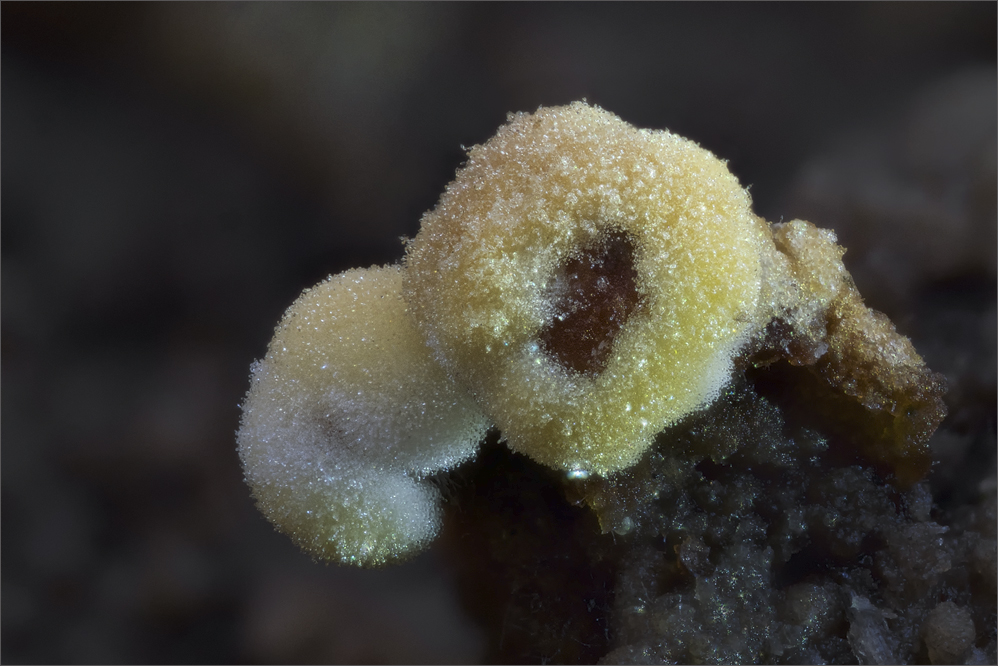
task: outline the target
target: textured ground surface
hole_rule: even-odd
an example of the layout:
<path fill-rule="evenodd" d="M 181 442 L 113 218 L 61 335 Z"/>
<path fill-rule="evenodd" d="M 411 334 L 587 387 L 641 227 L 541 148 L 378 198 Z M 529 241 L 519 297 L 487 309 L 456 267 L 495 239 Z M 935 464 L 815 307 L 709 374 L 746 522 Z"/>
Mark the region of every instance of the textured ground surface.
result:
<path fill-rule="evenodd" d="M 514 6 L 385 5 L 24 5 L 2 4 L 2 590 L 0 660 L 7 662 L 392 662 L 724 660 L 992 660 L 994 653 L 995 347 L 995 6 L 991 4 Z M 262 356 L 278 318 L 303 288 L 346 268 L 394 261 L 463 158 L 459 147 L 487 140 L 510 112 L 585 98 L 641 127 L 668 127 L 728 159 L 765 218 L 775 221 L 801 217 L 836 230 L 860 292 L 910 337 L 931 368 L 947 375 L 949 416 L 931 443 L 936 463 L 926 483 L 900 495 L 851 463 L 819 475 L 806 453 L 826 454 L 761 385 L 737 395 L 751 434 L 773 446 L 743 450 L 721 465 L 668 455 L 652 461 L 671 484 L 604 538 L 594 511 L 568 503 L 560 479 L 493 445 L 475 463 L 440 481 L 453 500 L 440 546 L 399 569 L 358 571 L 313 564 L 257 515 L 241 478 L 233 440 L 251 361 Z M 746 631 L 712 642 L 696 638 L 737 625 Z M 797 539 L 794 524 L 809 529 L 810 546 Z"/>

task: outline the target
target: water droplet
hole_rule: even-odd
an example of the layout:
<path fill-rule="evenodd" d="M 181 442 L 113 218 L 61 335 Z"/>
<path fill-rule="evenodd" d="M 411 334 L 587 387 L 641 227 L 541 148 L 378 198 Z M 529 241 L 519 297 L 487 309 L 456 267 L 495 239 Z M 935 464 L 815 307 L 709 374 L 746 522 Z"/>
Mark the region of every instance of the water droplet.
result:
<path fill-rule="evenodd" d="M 621 535 L 625 535 L 632 531 L 634 527 L 634 521 L 629 517 L 625 517 L 620 524 L 616 526 L 613 530 L 616 534 Z"/>

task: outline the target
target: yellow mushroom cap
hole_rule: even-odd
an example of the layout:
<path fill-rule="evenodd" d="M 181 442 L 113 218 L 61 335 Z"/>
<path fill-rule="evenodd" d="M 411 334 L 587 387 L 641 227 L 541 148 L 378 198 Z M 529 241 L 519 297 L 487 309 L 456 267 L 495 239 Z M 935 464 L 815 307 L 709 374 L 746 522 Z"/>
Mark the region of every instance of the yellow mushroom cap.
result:
<path fill-rule="evenodd" d="M 403 293 L 415 320 L 443 366 L 474 394 L 481 407 L 500 429 L 509 446 L 550 467 L 605 475 L 634 464 L 660 430 L 713 400 L 729 378 L 732 357 L 758 328 L 761 277 L 760 254 L 768 227 L 751 213 L 749 196 L 722 161 L 690 141 L 664 131 L 639 130 L 597 107 L 575 103 L 513 116 L 487 144 L 475 147 L 434 210 L 424 216 L 419 234 L 407 247 Z"/>
<path fill-rule="evenodd" d="M 439 491 L 422 477 L 453 466 L 473 456 L 489 424 L 469 395 L 444 374 L 405 312 L 398 266 L 346 271 L 304 292 L 286 313 L 271 342 L 266 357 L 253 366 L 250 390 L 244 403 L 238 445 L 246 476 L 261 511 L 305 550 L 317 557 L 363 565 L 376 565 L 420 551 L 436 534 L 440 525 Z"/>

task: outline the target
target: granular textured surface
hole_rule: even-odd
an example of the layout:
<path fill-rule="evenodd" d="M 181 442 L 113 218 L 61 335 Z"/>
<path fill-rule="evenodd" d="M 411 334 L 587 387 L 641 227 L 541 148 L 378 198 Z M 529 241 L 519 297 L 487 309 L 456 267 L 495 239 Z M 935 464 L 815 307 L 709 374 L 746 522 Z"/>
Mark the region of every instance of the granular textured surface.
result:
<path fill-rule="evenodd" d="M 789 383 L 800 396 L 819 406 L 828 416 L 826 425 L 849 441 L 852 448 L 906 485 L 925 477 L 931 463 L 927 442 L 947 413 L 941 397 L 945 391 L 944 377 L 929 370 L 908 339 L 898 333 L 888 317 L 865 306 L 841 260 L 844 250 L 836 244 L 834 234 L 797 220 L 775 226 L 773 235 L 777 248 L 789 261 L 788 293 L 783 294 L 783 315 L 774 319 L 768 338 L 762 342 L 769 363 L 780 357 L 792 365 L 809 367 L 817 380 L 806 393 L 794 382 Z"/>
<path fill-rule="evenodd" d="M 767 224 L 751 214 L 749 196 L 720 160 L 692 142 L 664 131 L 638 130 L 602 109 L 578 103 L 513 116 L 487 144 L 470 149 L 469 158 L 406 250 L 404 294 L 412 314 L 445 369 L 472 392 L 511 448 L 551 467 L 601 475 L 633 465 L 661 429 L 712 400 L 729 378 L 733 353 L 760 328 L 761 255 L 768 236 Z M 618 247 L 617 290 L 632 278 L 638 301 L 617 311 L 599 312 L 606 301 L 595 267 L 588 296 L 572 296 L 588 279 L 565 277 L 581 263 L 594 265 L 600 247 Z M 565 298 L 585 303 L 590 312 L 564 312 Z M 630 286 L 611 299 L 627 304 Z"/>
<path fill-rule="evenodd" d="M 460 507 L 445 530 L 445 545 L 453 552 L 469 599 L 465 604 L 491 631 L 490 662 L 708 663 L 994 663 L 996 650 L 995 581 L 995 487 L 993 475 L 975 490 L 975 502 L 956 515 L 935 506 L 925 480 L 901 490 L 870 467 L 844 455 L 820 431 L 820 420 L 795 405 L 788 409 L 780 395 L 762 395 L 758 368 L 737 379 L 713 406 L 663 434 L 638 465 L 607 478 L 569 479 L 487 449 L 487 462 L 461 469 L 455 501 Z M 599 527 L 550 492 L 559 485 L 571 504 L 592 509 Z"/>
<path fill-rule="evenodd" d="M 669 435 L 635 471 L 609 480 L 587 480 L 579 492 L 599 515 L 605 531 L 628 527 L 630 552 L 619 575 L 611 619 L 615 648 L 602 659 L 607 663 L 903 663 L 931 660 L 995 659 L 994 580 L 988 567 L 994 562 L 994 487 L 982 487 L 976 529 L 938 523 L 925 482 L 900 490 L 863 465 L 843 464 L 818 431 L 801 424 L 788 425 L 780 407 L 745 384 L 732 390 L 709 411 L 691 421 L 683 432 Z"/>
<path fill-rule="evenodd" d="M 964 607 L 959 606 L 951 601 L 942 601 L 929 613 L 924 626 L 924 639 L 930 660 L 935 664 L 958 663 L 963 662 L 968 652 L 972 647 L 976 636 L 975 626 L 970 612 Z"/>
<path fill-rule="evenodd" d="M 261 511 L 309 553 L 326 559 L 373 566 L 421 550 L 435 535 L 440 525 L 439 493 L 433 485 L 419 479 L 472 457 L 488 425 L 470 398 L 450 381 L 433 360 L 405 313 L 399 290 L 401 277 L 397 266 L 344 272 L 306 291 L 286 313 L 264 359 L 255 364 L 237 442 L 247 478 Z"/>

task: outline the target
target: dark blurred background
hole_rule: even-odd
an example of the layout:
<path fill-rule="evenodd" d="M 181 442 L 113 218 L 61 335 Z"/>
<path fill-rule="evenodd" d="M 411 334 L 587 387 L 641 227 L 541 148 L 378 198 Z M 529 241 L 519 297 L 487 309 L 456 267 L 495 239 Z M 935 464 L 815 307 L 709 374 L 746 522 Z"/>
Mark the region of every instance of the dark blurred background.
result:
<path fill-rule="evenodd" d="M 936 501 L 957 506 L 995 469 L 996 3 L 618 4 L 88 4 L 3 2 L 2 11 L 2 584 L 2 662 L 477 662 L 486 656 L 484 632 L 463 609 L 447 561 L 434 550 L 399 568 L 359 571 L 313 563 L 258 515 L 243 483 L 233 441 L 251 361 L 263 355 L 276 322 L 302 289 L 344 268 L 394 262 L 463 159 L 463 147 L 486 141 L 509 113 L 585 98 L 642 127 L 670 128 L 724 157 L 753 195 L 757 212 L 773 222 L 801 217 L 838 231 L 849 266 L 869 304 L 888 313 L 951 385 L 950 418 L 932 443 L 939 462 L 932 478 Z"/>

